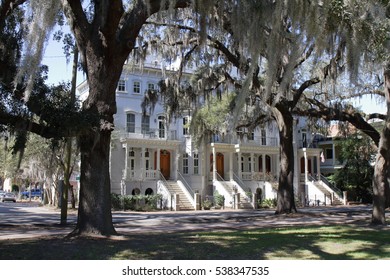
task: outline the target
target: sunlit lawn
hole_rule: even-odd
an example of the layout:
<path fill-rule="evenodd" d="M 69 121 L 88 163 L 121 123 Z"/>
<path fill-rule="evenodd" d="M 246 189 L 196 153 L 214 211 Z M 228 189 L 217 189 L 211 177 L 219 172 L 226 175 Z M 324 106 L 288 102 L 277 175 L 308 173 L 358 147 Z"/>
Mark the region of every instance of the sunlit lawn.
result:
<path fill-rule="evenodd" d="M 62 237 L 43 237 L 39 239 L 32 239 L 8 241 L 0 241 L 0 259 L 7 259 L 253 259 L 390 259 L 390 230 L 386 228 L 379 229 L 367 227 L 346 226 L 298 227 L 271 228 L 254 230 L 236 231 L 190 232 L 171 234 L 173 233 L 149 233 L 108 238 L 86 238 L 66 239 Z"/>

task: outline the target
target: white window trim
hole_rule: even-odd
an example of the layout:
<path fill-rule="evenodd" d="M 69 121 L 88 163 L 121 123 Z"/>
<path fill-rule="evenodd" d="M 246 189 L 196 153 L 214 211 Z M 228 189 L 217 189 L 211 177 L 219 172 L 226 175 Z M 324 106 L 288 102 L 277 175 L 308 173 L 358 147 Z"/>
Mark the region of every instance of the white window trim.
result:
<path fill-rule="evenodd" d="M 142 81 L 138 79 L 134 79 L 136 80 L 132 80 L 132 94 L 137 95 L 142 95 Z M 139 83 L 139 93 L 135 92 L 134 90 L 134 86 L 136 82 Z"/>
<path fill-rule="evenodd" d="M 148 81 L 147 84 L 147 90 L 151 89 L 148 87 L 151 85 L 153 85 L 155 91 L 156 89 L 157 91 L 157 84 L 156 83 L 152 81 Z"/>
<path fill-rule="evenodd" d="M 127 93 L 127 83 L 125 79 L 121 79 L 118 81 L 117 88 L 117 92 L 122 93 Z M 123 80 L 124 86 L 124 90 L 119 90 L 119 83 L 122 82 Z"/>

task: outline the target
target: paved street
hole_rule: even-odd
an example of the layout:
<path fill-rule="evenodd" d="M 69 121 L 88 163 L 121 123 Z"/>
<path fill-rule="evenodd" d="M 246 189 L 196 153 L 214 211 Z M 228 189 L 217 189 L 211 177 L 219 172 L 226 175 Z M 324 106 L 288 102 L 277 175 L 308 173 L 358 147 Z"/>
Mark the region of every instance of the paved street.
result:
<path fill-rule="evenodd" d="M 348 224 L 357 223 L 368 224 L 371 214 L 371 206 L 341 206 L 337 207 L 315 207 L 299 209 L 299 213 L 290 215 L 274 215 L 274 210 L 226 210 L 204 211 L 170 212 L 113 212 L 113 221 L 118 232 L 123 234 L 153 232 L 172 232 L 192 230 L 197 231 L 209 230 L 238 229 L 266 227 L 275 227 L 308 224 L 314 225 L 335 224 Z M 59 227 L 60 214 L 59 210 L 51 207 L 41 207 L 37 202 L 23 203 L 0 203 L 0 239 L 22 238 L 53 234 L 68 234 L 76 223 L 77 215 L 76 211 L 70 209 L 68 215 L 69 227 Z"/>

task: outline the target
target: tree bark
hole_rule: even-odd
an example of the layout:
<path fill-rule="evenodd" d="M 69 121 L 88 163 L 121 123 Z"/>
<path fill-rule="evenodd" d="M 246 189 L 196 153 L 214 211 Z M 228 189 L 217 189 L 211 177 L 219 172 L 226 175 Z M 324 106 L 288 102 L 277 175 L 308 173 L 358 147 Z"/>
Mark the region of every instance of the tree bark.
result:
<path fill-rule="evenodd" d="M 115 98 L 117 83 L 120 77 L 123 65 L 127 56 L 122 56 L 112 57 L 112 52 L 108 51 L 109 55 L 96 54 L 91 50 L 92 46 L 85 46 L 88 64 L 93 66 L 88 68 L 89 97 L 83 102 L 83 109 L 92 115 L 96 116 L 98 120 L 87 133 L 82 134 L 79 138 L 80 151 L 81 155 L 80 178 L 80 195 L 77 227 L 73 233 L 82 234 L 91 234 L 112 235 L 116 234 L 112 221 L 111 204 L 111 192 L 109 168 L 109 161 L 111 134 L 114 127 L 114 120 L 113 116 L 116 112 L 116 103 Z"/>
<path fill-rule="evenodd" d="M 273 115 L 275 118 L 279 128 L 280 146 L 280 166 L 279 183 L 277 195 L 277 206 L 275 214 L 291 213 L 298 212 L 295 205 L 293 180 L 294 176 L 294 160 L 293 137 L 293 117 L 287 106 L 283 104 L 279 104 L 274 108 L 272 108 Z"/>
<path fill-rule="evenodd" d="M 387 205 L 389 193 L 390 159 L 390 64 L 388 64 L 384 72 L 384 78 L 385 80 L 384 89 L 387 106 L 387 115 L 384 126 L 381 133 L 375 165 L 373 181 L 373 210 L 372 215 L 371 224 L 376 225 L 386 225 L 385 210 Z"/>

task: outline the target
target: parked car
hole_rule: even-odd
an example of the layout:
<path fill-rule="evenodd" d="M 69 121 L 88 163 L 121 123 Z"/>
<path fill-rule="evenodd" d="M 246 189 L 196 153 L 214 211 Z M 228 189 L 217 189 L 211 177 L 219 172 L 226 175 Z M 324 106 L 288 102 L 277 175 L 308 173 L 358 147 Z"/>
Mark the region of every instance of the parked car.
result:
<path fill-rule="evenodd" d="M 16 203 L 16 197 L 14 193 L 10 192 L 5 192 L 7 193 L 2 194 L 0 200 L 2 202 L 8 201 L 12 201 L 12 202 Z"/>
<path fill-rule="evenodd" d="M 40 189 L 32 189 L 31 192 L 31 198 L 37 197 L 41 197 L 42 195 L 42 193 Z M 30 191 L 23 191 L 25 192 L 21 192 L 21 197 L 28 198 L 30 197 Z"/>
<path fill-rule="evenodd" d="M 5 192 L 1 190 L 0 191 L 0 199 L 4 196 L 6 192 Z"/>

